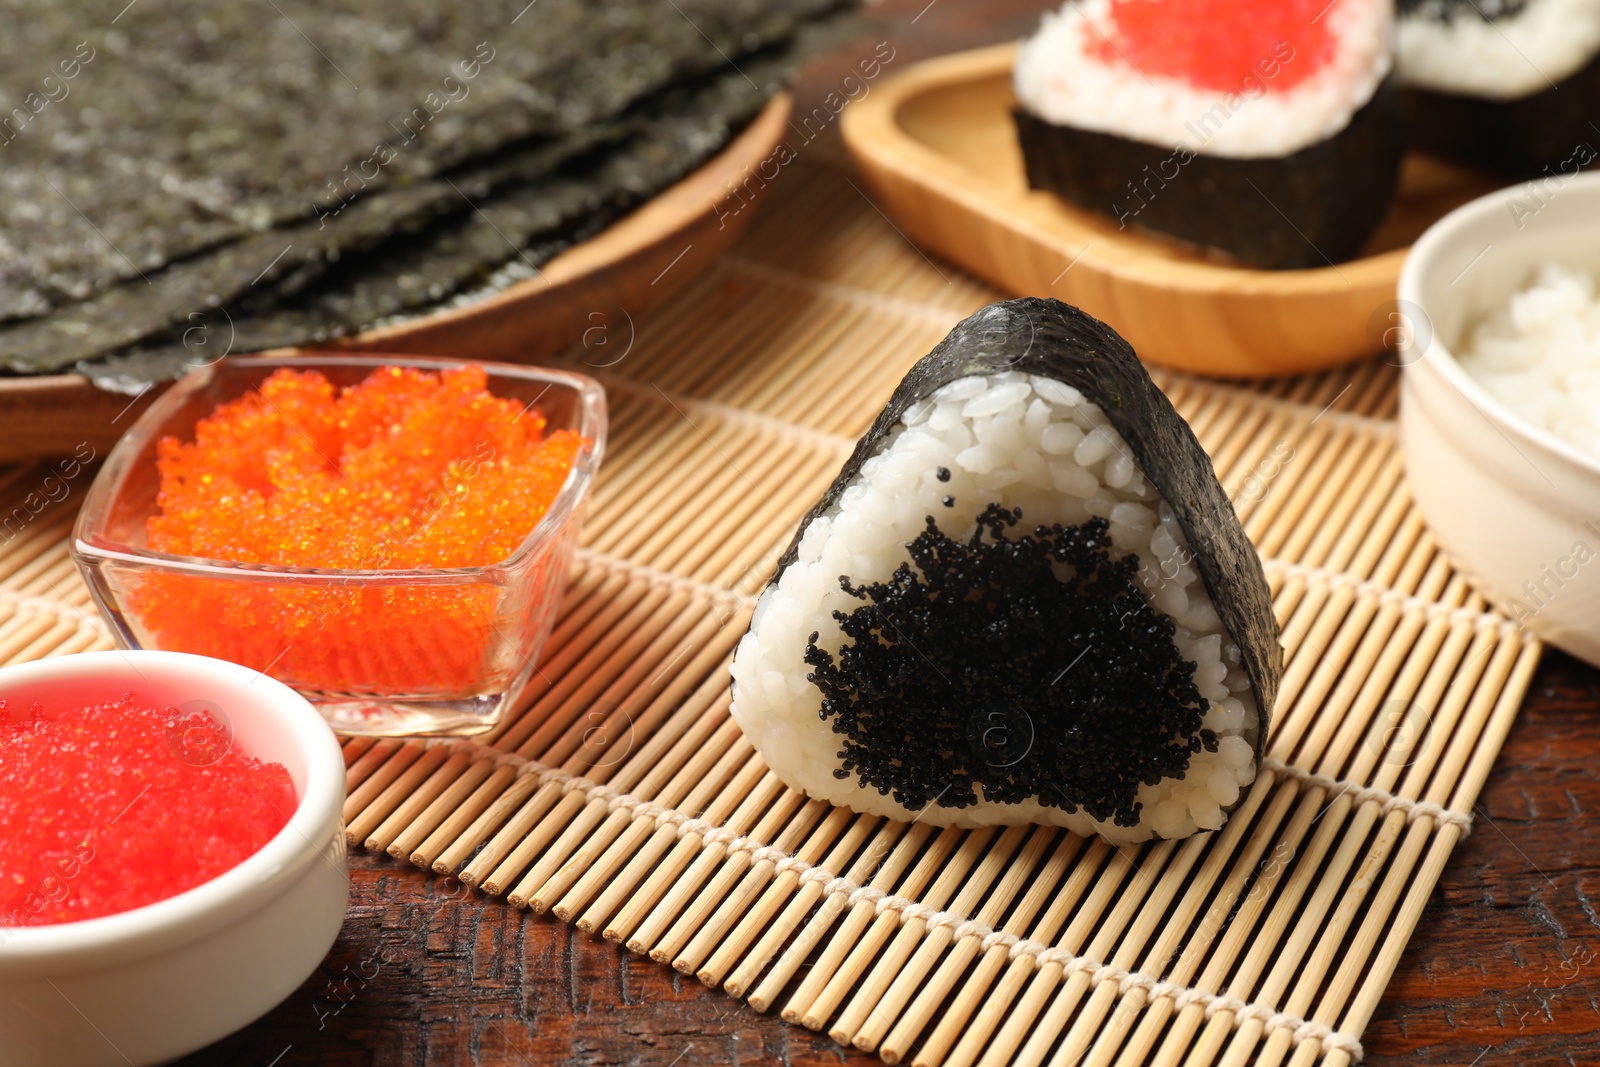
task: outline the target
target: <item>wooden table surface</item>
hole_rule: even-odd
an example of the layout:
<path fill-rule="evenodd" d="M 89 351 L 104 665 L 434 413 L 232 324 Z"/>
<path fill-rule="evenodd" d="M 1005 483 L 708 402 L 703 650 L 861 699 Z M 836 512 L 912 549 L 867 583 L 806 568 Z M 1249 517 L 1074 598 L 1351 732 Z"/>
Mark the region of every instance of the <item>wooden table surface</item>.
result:
<path fill-rule="evenodd" d="M 352 902 L 346 924 L 328 959 L 306 984 L 262 1021 L 181 1062 L 185 1067 L 334 1065 L 557 1064 L 662 1067 L 707 1064 L 878 1064 L 873 1055 L 840 1048 L 826 1037 L 764 1015 L 691 979 L 544 916 L 532 915 L 392 859 L 352 854 Z M 1386 1065 L 1600 1064 L 1600 672 L 1550 651 L 1480 801 L 1476 831 L 1457 849 L 1366 1037 L 1367 1064 Z M 891 41 L 898 62 L 1019 37 L 1037 22 L 1039 0 L 889 0 L 872 9 L 862 42 Z M 808 110 L 862 48 L 856 44 L 816 63 L 800 87 L 801 109 Z"/>

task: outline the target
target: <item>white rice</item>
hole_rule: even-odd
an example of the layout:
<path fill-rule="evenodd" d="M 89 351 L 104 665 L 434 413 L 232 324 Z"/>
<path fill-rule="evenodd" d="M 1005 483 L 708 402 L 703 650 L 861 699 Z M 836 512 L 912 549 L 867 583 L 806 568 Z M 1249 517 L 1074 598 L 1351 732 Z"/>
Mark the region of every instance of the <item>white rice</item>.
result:
<path fill-rule="evenodd" d="M 1333 137 L 1347 126 L 1355 112 L 1368 102 L 1391 67 L 1392 10 L 1389 0 L 1333 0 L 1325 17 L 1340 46 L 1324 68 L 1288 91 L 1278 91 L 1266 76 L 1234 93 L 1200 90 L 1173 78 L 1144 74 L 1121 61 L 1105 62 L 1090 52 L 1091 42 L 1111 32 L 1110 0 L 1069 1 L 1058 13 L 1046 15 L 1038 32 L 1022 44 L 1014 70 L 1015 94 L 1028 112 L 1057 125 L 1098 131 L 1171 149 L 1182 147 L 1199 154 L 1233 158 L 1282 157 Z"/>
<path fill-rule="evenodd" d="M 1555 435 L 1590 456 L 1600 459 L 1600 309 L 1594 278 L 1587 273 L 1552 264 L 1541 268 L 1531 283 L 1474 328 L 1458 356 L 1459 362 L 1487 391 L 1528 422 Z"/>
<path fill-rule="evenodd" d="M 958 827 L 1038 821 L 1123 842 L 1180 837 L 1224 824 L 1224 810 L 1254 778 L 1253 746 L 1261 723 L 1236 646 L 1225 632 L 1199 577 L 1182 531 L 1100 409 L 1060 381 L 1012 372 L 954 380 L 909 409 L 881 452 L 868 460 L 842 494 L 833 513 L 815 518 L 803 532 L 796 560 L 762 596 L 733 661 L 734 716 L 778 777 L 806 794 L 858 810 Z M 886 580 L 908 557 L 905 546 L 923 531 L 929 514 L 953 540 L 971 537 L 978 512 L 994 501 L 1023 510 L 1023 525 L 1080 524 L 1095 516 L 1108 517 L 1113 545 L 1140 558 L 1139 579 L 1154 606 L 1177 623 L 1175 642 L 1182 657 L 1196 663 L 1195 683 L 1210 706 L 1202 725 L 1219 736 L 1218 751 L 1193 755 L 1186 777 L 1139 788 L 1143 822 L 1127 828 L 1031 802 L 910 811 L 852 777 L 835 779 L 841 739 L 820 716 L 821 696 L 802 657 L 808 635 L 819 631 L 818 645 L 836 656 L 844 639 L 830 613 L 853 610 L 861 604 L 840 589 L 839 576 L 847 573 L 856 584 Z M 939 466 L 952 472 L 948 483 L 936 479 Z M 955 497 L 956 508 L 942 506 L 946 494 Z"/>
<path fill-rule="evenodd" d="M 1434 0 L 1400 19 L 1397 32 L 1398 71 L 1403 84 L 1439 92 L 1507 101 L 1544 91 L 1589 63 L 1600 49 L 1600 0 L 1531 0 L 1517 13 L 1495 17 L 1501 9 L 1500 0 L 1473 0 L 1489 21 L 1472 10 Z"/>

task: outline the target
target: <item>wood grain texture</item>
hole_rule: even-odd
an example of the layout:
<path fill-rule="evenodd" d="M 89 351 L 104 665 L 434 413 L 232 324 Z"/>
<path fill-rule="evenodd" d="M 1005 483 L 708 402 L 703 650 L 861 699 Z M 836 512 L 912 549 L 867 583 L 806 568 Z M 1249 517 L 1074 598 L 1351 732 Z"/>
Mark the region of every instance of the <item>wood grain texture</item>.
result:
<path fill-rule="evenodd" d="M 1396 202 L 1358 259 L 1305 270 L 1255 270 L 1229 264 L 1200 250 L 1068 204 L 1050 193 L 1029 190 L 1010 113 L 1015 105 L 1010 79 L 1015 46 L 1003 44 L 935 59 L 901 72 L 842 118 L 844 141 L 882 207 L 910 238 L 1015 295 L 1050 295 L 1081 307 L 1114 326 L 1146 360 L 1197 373 L 1255 377 L 1310 372 L 1368 356 L 1379 346 L 1406 248 L 1436 218 L 1499 183 L 1415 154 L 1406 161 Z M 1181 170 L 1171 181 L 1176 191 L 1155 190 L 1154 196 L 1183 195 Z"/>
<path fill-rule="evenodd" d="M 0 380 L 0 463 L 72 454 L 83 443 L 103 456 L 155 398 L 154 392 L 134 398 L 98 389 L 83 375 L 69 374 Z"/>

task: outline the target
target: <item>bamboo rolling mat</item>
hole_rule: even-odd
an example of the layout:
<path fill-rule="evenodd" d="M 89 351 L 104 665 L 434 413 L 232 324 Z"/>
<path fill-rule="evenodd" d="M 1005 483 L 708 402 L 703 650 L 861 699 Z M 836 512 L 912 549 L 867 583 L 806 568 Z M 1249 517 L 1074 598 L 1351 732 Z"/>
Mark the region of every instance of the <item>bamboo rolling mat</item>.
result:
<path fill-rule="evenodd" d="M 593 931 L 843 1042 L 916 1064 L 1347 1064 L 1470 813 L 1536 666 L 1540 646 L 1486 606 L 1438 552 L 1409 499 L 1395 438 L 1396 372 L 1381 362 L 1255 387 L 1156 375 L 1204 443 L 1265 561 L 1288 656 L 1266 765 L 1223 831 L 1123 850 L 1036 826 L 963 831 L 856 816 L 798 796 L 771 776 L 728 715 L 727 663 L 778 552 L 907 368 L 992 293 L 910 248 L 821 147 L 787 168 L 747 238 L 668 306 L 567 361 L 605 381 L 612 405 L 612 439 L 558 626 L 540 663 L 527 712 L 492 734 L 466 741 L 348 740 L 350 839 Z M 48 506 L 0 548 L 0 661 L 105 647 L 105 634 L 65 553 L 71 503 Z M 0 476 L 4 514 L 38 485 L 43 467 Z"/>

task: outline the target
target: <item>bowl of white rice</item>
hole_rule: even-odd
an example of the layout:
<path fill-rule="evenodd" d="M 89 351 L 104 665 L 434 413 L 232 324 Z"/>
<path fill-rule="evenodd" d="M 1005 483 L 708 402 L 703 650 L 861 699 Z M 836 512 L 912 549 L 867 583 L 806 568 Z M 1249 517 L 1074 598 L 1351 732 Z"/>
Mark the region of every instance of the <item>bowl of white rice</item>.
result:
<path fill-rule="evenodd" d="M 1588 662 L 1600 665 L 1600 174 L 1551 176 L 1484 196 L 1443 217 L 1416 242 L 1403 267 L 1392 324 L 1400 343 L 1402 363 L 1400 437 L 1412 491 L 1440 546 L 1496 607 L 1529 631 Z"/>

